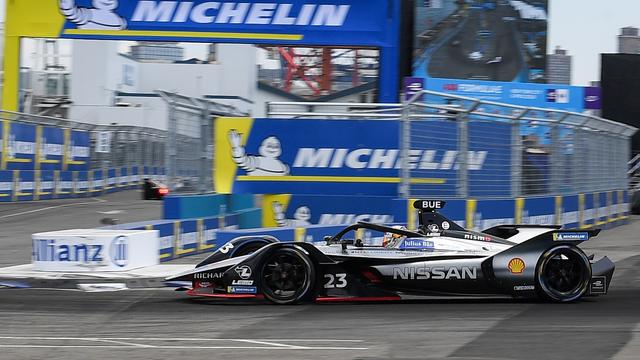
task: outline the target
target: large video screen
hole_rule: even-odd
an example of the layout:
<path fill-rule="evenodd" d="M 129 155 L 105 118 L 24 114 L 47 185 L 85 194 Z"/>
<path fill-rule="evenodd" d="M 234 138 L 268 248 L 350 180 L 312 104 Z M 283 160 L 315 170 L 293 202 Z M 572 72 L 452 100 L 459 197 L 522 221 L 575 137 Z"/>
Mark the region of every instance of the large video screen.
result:
<path fill-rule="evenodd" d="M 548 6 L 548 0 L 416 0 L 413 76 L 444 78 L 484 80 L 496 81 L 545 82 Z"/>

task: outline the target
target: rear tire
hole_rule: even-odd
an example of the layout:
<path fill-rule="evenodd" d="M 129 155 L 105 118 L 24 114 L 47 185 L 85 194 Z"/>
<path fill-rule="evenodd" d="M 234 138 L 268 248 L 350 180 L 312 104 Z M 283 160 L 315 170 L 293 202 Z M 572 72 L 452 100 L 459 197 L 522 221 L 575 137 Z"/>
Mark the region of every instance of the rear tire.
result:
<path fill-rule="evenodd" d="M 577 300 L 585 294 L 588 288 L 591 277 L 591 266 L 587 257 L 581 250 L 574 246 L 570 245 L 562 245 L 551 248 L 542 255 L 538 263 L 536 271 L 536 280 L 540 296 L 545 299 L 560 302 L 568 302 Z"/>
<path fill-rule="evenodd" d="M 277 304 L 294 304 L 303 300 L 309 296 L 314 290 L 315 277 L 315 268 L 308 256 L 299 250 L 289 247 L 282 247 L 274 250 L 267 255 L 262 265 L 260 274 L 261 280 L 261 288 L 265 298 Z"/>

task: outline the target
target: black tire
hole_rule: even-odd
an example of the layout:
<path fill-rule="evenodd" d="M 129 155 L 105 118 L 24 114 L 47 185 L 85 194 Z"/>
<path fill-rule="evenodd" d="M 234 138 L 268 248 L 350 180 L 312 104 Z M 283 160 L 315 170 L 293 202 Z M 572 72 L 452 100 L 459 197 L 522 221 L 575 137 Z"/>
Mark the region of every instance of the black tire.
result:
<path fill-rule="evenodd" d="M 315 268 L 308 256 L 301 251 L 291 247 L 283 247 L 275 249 L 265 256 L 261 269 L 260 275 L 261 279 L 261 288 L 265 298 L 277 304 L 294 304 L 305 299 L 314 291 L 315 275 Z"/>
<path fill-rule="evenodd" d="M 570 245 L 561 245 L 552 248 L 545 252 L 541 257 L 538 263 L 536 271 L 536 279 L 539 295 L 545 299 L 558 302 L 568 302 L 577 300 L 585 294 L 588 289 L 591 276 L 591 265 L 586 255 L 581 250 L 574 246 Z"/>

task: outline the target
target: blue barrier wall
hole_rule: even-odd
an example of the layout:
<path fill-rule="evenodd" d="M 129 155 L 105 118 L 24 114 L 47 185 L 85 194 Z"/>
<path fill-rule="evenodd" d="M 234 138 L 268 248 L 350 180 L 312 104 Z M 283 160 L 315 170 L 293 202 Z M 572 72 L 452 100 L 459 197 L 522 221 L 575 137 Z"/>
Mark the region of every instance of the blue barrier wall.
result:
<path fill-rule="evenodd" d="M 629 213 L 628 195 L 625 190 L 588 194 L 579 194 L 571 196 L 541 197 L 488 200 L 447 200 L 446 207 L 440 212 L 462 226 L 477 230 L 482 230 L 500 224 L 560 224 L 567 228 L 577 228 L 584 229 L 592 227 L 608 228 L 626 223 Z M 333 235 L 342 229 L 347 224 L 321 225 L 243 229 L 248 224 L 254 226 L 259 223 L 262 209 L 252 209 L 224 216 L 198 219 L 176 220 L 163 220 L 119 225 L 114 228 L 127 229 L 159 229 L 161 246 L 160 257 L 162 262 L 186 256 L 214 251 L 234 237 L 248 235 L 272 235 L 283 241 L 303 241 L 312 242 L 323 241 L 324 236 Z M 415 229 L 417 224 L 417 213 L 411 206 L 415 199 L 406 200 L 392 199 L 394 219 L 406 217 L 409 229 Z M 367 234 L 363 233 L 356 235 L 367 242 Z"/>
<path fill-rule="evenodd" d="M 118 191 L 132 189 L 137 189 L 141 186 L 143 178 L 148 177 L 163 182 L 165 178 L 163 169 L 155 167 L 144 167 L 145 171 L 141 167 L 133 166 L 134 167 L 113 168 L 106 171 L 110 179 L 105 180 L 102 170 L 87 170 L 72 171 L 50 170 L 0 170 L 0 202 L 25 201 L 57 199 L 95 196 Z"/>

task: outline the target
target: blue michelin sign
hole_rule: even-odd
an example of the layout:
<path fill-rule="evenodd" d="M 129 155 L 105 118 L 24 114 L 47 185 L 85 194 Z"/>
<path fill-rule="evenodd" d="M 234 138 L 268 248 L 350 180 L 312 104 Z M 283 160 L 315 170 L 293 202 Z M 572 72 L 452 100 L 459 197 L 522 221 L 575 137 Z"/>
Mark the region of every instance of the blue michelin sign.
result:
<path fill-rule="evenodd" d="M 215 163 L 216 189 L 218 193 L 308 194 L 342 195 L 370 195 L 395 196 L 401 183 L 400 172 L 403 164 L 399 144 L 399 122 L 391 120 L 307 120 L 232 118 L 218 118 L 215 124 L 215 136 L 216 146 Z M 410 151 L 409 164 L 412 174 L 412 186 L 436 196 L 454 195 L 457 188 L 457 153 L 455 140 L 418 146 Z M 510 160 L 505 159 L 504 152 L 510 145 L 509 127 L 505 124 L 489 124 L 477 123 L 470 128 L 470 140 L 488 133 L 503 139 L 499 144 L 481 146 L 475 141 L 469 148 L 469 176 L 475 178 L 470 187 L 472 196 L 474 190 L 482 191 L 482 181 L 490 181 L 494 188 L 501 190 L 491 195 L 501 195 L 509 189 L 510 179 Z M 420 129 L 415 132 L 446 131 L 453 140 L 457 132 L 456 123 L 435 120 L 419 124 Z"/>
<path fill-rule="evenodd" d="M 343 0 L 283 0 L 261 1 L 254 0 L 238 1 L 148 1 L 144 0 L 118 1 L 103 1 L 77 0 L 79 1 L 60 1 L 60 11 L 66 19 L 61 37 L 82 38 L 108 38 L 119 39 L 134 38 L 165 39 L 178 38 L 188 41 L 242 42 L 263 43 L 298 43 L 306 45 L 364 45 L 379 46 L 386 45 L 390 38 L 387 34 L 389 4 L 387 0 L 349 1 Z"/>

